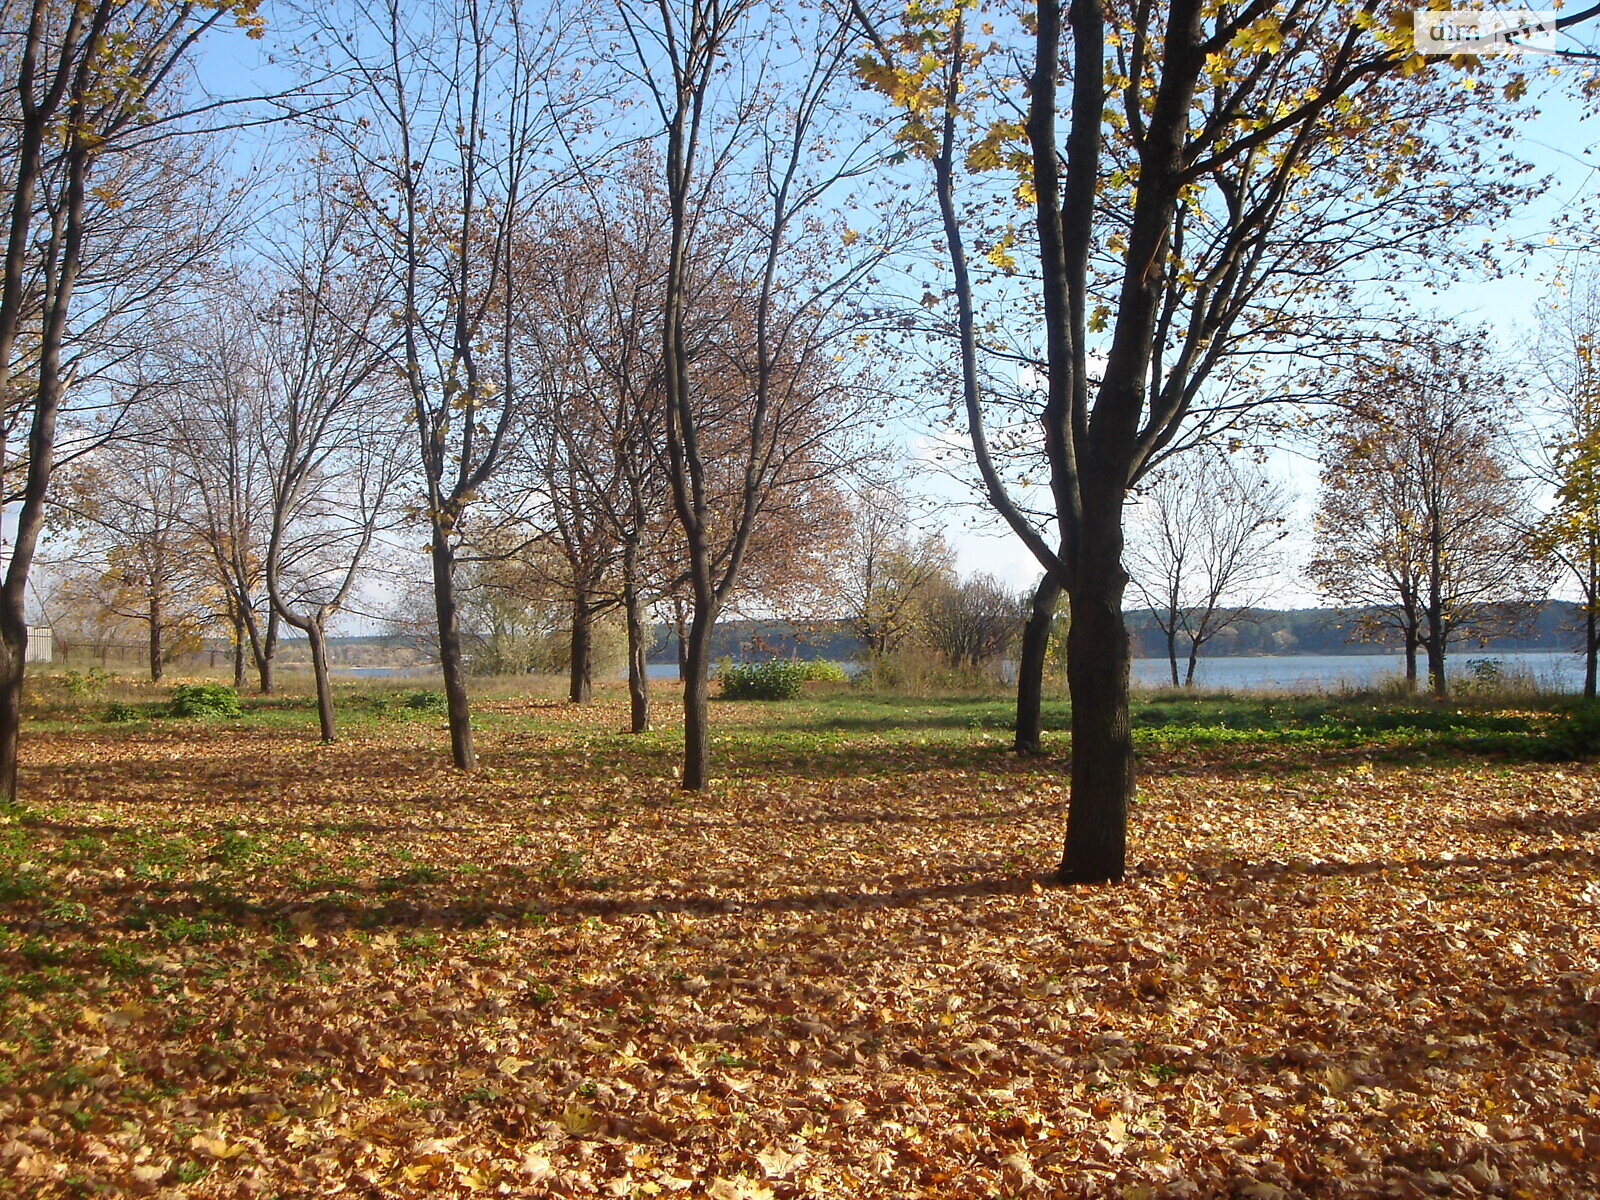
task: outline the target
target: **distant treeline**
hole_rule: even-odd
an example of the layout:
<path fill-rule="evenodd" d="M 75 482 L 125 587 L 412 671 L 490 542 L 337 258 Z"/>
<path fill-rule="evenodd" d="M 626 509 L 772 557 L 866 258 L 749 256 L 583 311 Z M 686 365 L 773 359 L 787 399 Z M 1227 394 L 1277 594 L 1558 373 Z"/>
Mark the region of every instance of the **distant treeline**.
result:
<path fill-rule="evenodd" d="M 1328 655 L 1399 652 L 1395 640 L 1362 640 L 1357 634 L 1359 613 L 1333 609 L 1255 610 L 1246 621 L 1221 633 L 1203 650 L 1204 657 L 1259 655 Z M 771 620 L 740 620 L 719 622 L 713 636 L 713 659 L 752 660 L 776 657 L 849 662 L 860 657 L 861 644 L 844 621 L 794 622 Z M 1507 612 L 1501 626 L 1506 631 L 1483 645 L 1485 651 L 1570 650 L 1578 648 L 1579 606 L 1568 601 L 1551 601 Z M 419 638 L 406 634 L 330 637 L 330 652 L 335 662 L 373 664 L 375 649 L 384 655 L 384 666 L 432 659 L 429 647 Z M 1162 658 L 1166 652 L 1164 638 L 1148 611 L 1140 610 L 1126 614 L 1135 657 Z M 648 660 L 653 663 L 676 663 L 678 651 L 676 633 L 670 625 L 657 625 Z M 284 639 L 289 660 L 304 646 L 304 639 Z M 1475 639 L 1465 639 L 1453 644 L 1457 653 L 1480 649 Z"/>
<path fill-rule="evenodd" d="M 1203 651 L 1204 657 L 1256 655 L 1328 655 L 1399 652 L 1394 638 L 1376 641 L 1359 637 L 1359 612 L 1326 608 L 1291 610 L 1255 610 L 1248 619 L 1218 635 Z M 797 625 L 789 622 L 741 620 L 718 623 L 714 635 L 713 658 L 738 660 L 771 657 L 848 661 L 859 657 L 861 644 L 843 622 L 817 622 Z M 1506 631 L 1481 647 L 1487 651 L 1568 650 L 1578 647 L 1579 607 L 1567 601 L 1549 601 L 1542 605 L 1508 610 L 1499 625 Z M 1164 637 L 1147 610 L 1126 614 L 1135 657 L 1161 658 L 1167 653 Z M 676 662 L 677 638 L 670 627 L 660 627 L 648 661 L 659 663 Z M 1457 653 L 1480 648 L 1475 638 L 1453 644 Z"/>
<path fill-rule="evenodd" d="M 1393 635 L 1377 641 L 1360 637 L 1361 613 L 1352 610 L 1304 609 L 1300 610 L 1256 610 L 1249 619 L 1220 633 L 1203 651 L 1205 657 L 1252 655 L 1330 655 L 1360 653 L 1397 653 L 1401 646 Z M 1537 606 L 1506 606 L 1500 620 L 1491 623 L 1502 631 L 1481 646 L 1488 651 L 1576 650 L 1582 642 L 1578 631 L 1581 620 L 1580 606 L 1566 601 L 1549 601 Z M 1166 651 L 1164 638 L 1147 610 L 1127 614 L 1135 655 L 1139 657 L 1163 657 Z M 1456 654 L 1477 649 L 1481 644 L 1473 637 L 1451 643 Z"/>

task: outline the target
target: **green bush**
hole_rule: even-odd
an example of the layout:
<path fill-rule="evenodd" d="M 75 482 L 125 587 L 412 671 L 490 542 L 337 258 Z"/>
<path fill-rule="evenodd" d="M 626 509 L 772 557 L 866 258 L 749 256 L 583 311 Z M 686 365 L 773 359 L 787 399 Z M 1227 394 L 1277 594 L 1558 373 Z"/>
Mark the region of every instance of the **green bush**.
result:
<path fill-rule="evenodd" d="M 788 660 L 770 660 L 765 662 L 723 666 L 718 675 L 722 698 L 734 700 L 757 700 L 770 701 L 794 699 L 800 695 L 807 676 L 805 664 Z"/>
<path fill-rule="evenodd" d="M 412 711 L 428 713 L 444 713 L 447 709 L 447 700 L 444 693 L 424 690 L 409 693 L 403 701 L 403 707 Z"/>
<path fill-rule="evenodd" d="M 1586 702 L 1573 706 L 1553 723 L 1546 735 L 1546 748 L 1552 757 L 1564 759 L 1582 759 L 1600 755 L 1600 702 Z"/>
<path fill-rule="evenodd" d="M 174 689 L 169 711 L 173 717 L 237 717 L 242 714 L 238 694 L 232 687 L 221 684 L 208 683 L 177 685 Z"/>
<path fill-rule="evenodd" d="M 75 699 L 88 699 L 100 696 L 111 676 L 107 671 L 97 667 L 90 667 L 87 671 L 67 670 L 61 678 L 62 686 L 67 695 Z"/>
<path fill-rule="evenodd" d="M 850 677 L 840 664 L 823 660 L 808 660 L 800 663 L 805 682 L 845 683 Z"/>
<path fill-rule="evenodd" d="M 117 723 L 139 720 L 146 715 L 142 707 L 138 705 L 121 701 L 114 701 L 107 704 L 102 713 L 102 720 L 106 722 Z"/>

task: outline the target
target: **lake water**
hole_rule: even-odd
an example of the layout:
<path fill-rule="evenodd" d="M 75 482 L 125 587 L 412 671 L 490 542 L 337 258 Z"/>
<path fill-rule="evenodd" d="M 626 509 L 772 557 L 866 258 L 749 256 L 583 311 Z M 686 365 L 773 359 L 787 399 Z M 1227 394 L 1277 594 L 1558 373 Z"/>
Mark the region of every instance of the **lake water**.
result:
<path fill-rule="evenodd" d="M 1349 655 L 1311 656 L 1248 656 L 1201 658 L 1195 680 L 1197 688 L 1232 691 L 1336 691 L 1342 688 L 1363 688 L 1401 677 L 1405 662 L 1400 655 Z M 1453 680 L 1466 681 L 1473 679 L 1472 662 L 1494 662 L 1506 682 L 1535 686 L 1543 691 L 1576 693 L 1582 690 L 1583 660 L 1577 653 L 1550 651 L 1490 651 L 1469 648 L 1451 655 L 1446 666 Z M 342 677 L 371 678 L 429 677 L 437 673 L 437 667 L 335 667 L 333 673 Z M 1135 686 L 1146 688 L 1170 687 L 1169 668 L 1166 659 L 1133 659 L 1132 675 Z M 675 663 L 651 663 L 647 672 L 653 681 L 674 681 L 679 677 Z M 840 663 L 850 673 L 860 669 L 857 663 Z M 1180 673 L 1186 664 L 1180 659 Z"/>
<path fill-rule="evenodd" d="M 1200 658 L 1196 675 L 1197 688 L 1236 691 L 1333 691 L 1371 686 L 1403 676 L 1404 656 L 1353 654 L 1316 656 L 1248 656 Z M 1583 681 L 1583 659 L 1576 653 L 1553 651 L 1496 651 L 1468 648 L 1452 654 L 1446 664 L 1452 680 L 1472 680 L 1471 662 L 1484 661 L 1496 663 L 1503 680 L 1520 684 L 1527 683 L 1552 692 L 1579 692 Z M 1136 686 L 1147 688 L 1170 687 L 1170 672 L 1166 659 L 1133 659 L 1132 676 Z M 675 663 L 651 663 L 648 668 L 650 679 L 676 681 L 678 674 Z M 1187 666 L 1180 658 L 1180 673 Z M 1418 665 L 1425 675 L 1425 662 Z"/>
<path fill-rule="evenodd" d="M 1403 677 L 1405 659 L 1399 655 L 1329 655 L 1325 656 L 1252 656 L 1200 658 L 1196 675 L 1196 687 L 1223 690 L 1324 691 L 1371 686 Z M 1507 682 L 1532 685 L 1553 692 L 1579 692 L 1583 681 L 1583 660 L 1579 654 L 1555 651 L 1494 651 L 1470 648 L 1449 655 L 1446 666 L 1451 680 L 1473 680 L 1472 662 L 1496 663 L 1501 677 Z M 1170 687 L 1170 669 L 1165 659 L 1135 659 L 1132 667 L 1135 684 L 1145 687 Z M 1425 675 L 1425 662 L 1419 661 L 1419 670 Z M 1187 664 L 1180 658 L 1180 674 Z"/>

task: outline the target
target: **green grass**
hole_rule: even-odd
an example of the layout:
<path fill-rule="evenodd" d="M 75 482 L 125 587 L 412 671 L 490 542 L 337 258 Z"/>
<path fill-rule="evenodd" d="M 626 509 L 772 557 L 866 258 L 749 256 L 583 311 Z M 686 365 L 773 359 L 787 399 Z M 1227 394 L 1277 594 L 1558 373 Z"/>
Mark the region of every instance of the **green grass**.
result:
<path fill-rule="evenodd" d="M 1538 757 L 1549 752 L 1542 739 L 1572 702 L 1555 698 L 1505 707 L 1491 695 L 1473 694 L 1445 702 L 1358 695 L 1236 695 L 1165 690 L 1135 694 L 1130 715 L 1137 746 L 1152 753 L 1215 745 L 1371 747 L 1380 751 L 1462 752 Z M 840 684 L 809 688 L 799 698 L 777 705 L 712 699 L 713 751 L 731 775 L 805 765 L 830 776 L 893 771 L 895 748 L 949 753 L 952 766 L 974 767 L 990 752 L 1009 746 L 1015 704 L 1009 692 L 916 696 L 878 693 Z M 579 739 L 572 739 L 571 706 L 541 695 L 551 684 L 543 679 L 474 682 L 475 728 L 497 735 L 560 732 L 566 744 L 554 753 L 579 776 L 594 758 L 627 756 L 635 773 L 666 776 L 674 771 L 682 737 L 668 714 L 654 731 L 634 736 L 600 723 Z M 443 726 L 438 693 L 409 680 L 344 682 L 334 688 L 341 733 L 351 736 L 403 724 Z M 57 687 L 31 709 L 35 724 L 65 730 L 94 726 L 118 736 L 170 725 L 152 700 L 140 707 L 153 715 L 135 725 L 105 726 L 101 720 L 105 703 L 69 697 Z M 244 695 L 241 729 L 316 734 L 315 698 L 298 692 L 267 697 Z M 1071 706 L 1060 696 L 1043 703 L 1046 751 L 1065 755 Z M 158 877 L 175 860 L 151 847 L 139 847 L 134 859 L 140 875 Z M 227 868 L 248 864 L 251 852 L 243 840 L 216 845 L 211 852 Z M 149 697 L 151 687 L 114 679 L 107 692 Z M 655 694 L 665 707 L 677 700 L 676 686 L 658 683 Z M 29 888 L 26 878 L 0 882 L 0 889 Z M 516 695 L 517 685 L 532 685 L 536 696 Z M 606 685 L 601 693 L 620 695 L 620 685 Z"/>

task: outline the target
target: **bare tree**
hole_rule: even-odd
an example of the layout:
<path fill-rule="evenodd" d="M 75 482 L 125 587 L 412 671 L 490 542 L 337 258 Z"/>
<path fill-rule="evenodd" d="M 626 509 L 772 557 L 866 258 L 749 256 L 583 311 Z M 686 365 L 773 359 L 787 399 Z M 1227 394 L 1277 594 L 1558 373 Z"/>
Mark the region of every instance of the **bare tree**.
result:
<path fill-rule="evenodd" d="M 16 797 L 17 744 L 27 636 L 24 597 L 45 516 L 56 453 L 58 419 L 70 379 L 66 357 L 78 284 L 96 245 L 88 227 L 98 180 L 106 164 L 139 150 L 142 135 L 175 115 L 168 102 L 179 86 L 184 64 L 207 33 L 230 20 L 255 25 L 255 0 L 203 4 L 113 0 L 36 0 L 4 6 L 0 53 L 9 69 L 5 103 L 16 124 L 0 155 L 0 193 L 8 206 L 4 265 L 0 280 L 0 400 L 13 408 L 0 425 L 26 439 L 17 527 L 0 592 L 0 796 Z M 11 466 L 0 461 L 0 478 Z"/>
<path fill-rule="evenodd" d="M 1013 644 L 1025 621 L 1026 602 L 1004 587 L 996 578 L 983 572 L 964 579 L 943 579 L 931 587 L 919 607 L 919 631 L 923 640 L 951 667 L 975 671 L 998 658 Z"/>
<path fill-rule="evenodd" d="M 395 291 L 398 350 L 394 361 L 410 396 L 421 488 L 420 515 L 427 525 L 440 659 L 448 707 L 452 762 L 464 771 L 476 767 L 455 582 L 457 558 L 472 538 L 470 511 L 502 467 L 526 407 L 525 384 L 515 364 L 516 323 L 537 287 L 516 264 L 517 234 L 561 176 L 543 169 L 541 157 L 556 141 L 555 12 L 545 11 L 542 26 L 522 0 L 384 0 L 318 10 L 321 36 L 352 95 L 336 117 L 318 122 L 324 138 L 342 149 L 346 172 L 342 191 L 370 270 Z"/>
<path fill-rule="evenodd" d="M 1408 686 L 1416 686 L 1418 648 L 1425 652 L 1430 686 L 1435 698 L 1447 695 L 1446 654 L 1451 642 L 1463 636 L 1485 637 L 1517 606 L 1543 594 L 1525 533 L 1529 522 L 1528 500 L 1499 443 L 1508 382 L 1491 364 L 1482 338 L 1421 337 L 1413 346 L 1396 348 L 1381 364 L 1365 364 L 1352 380 L 1351 405 L 1326 429 L 1315 536 L 1317 555 L 1307 567 L 1311 577 L 1335 602 L 1354 607 L 1368 632 L 1397 629 L 1405 646 Z"/>
<path fill-rule="evenodd" d="M 849 304 L 895 238 L 820 238 L 820 206 L 874 163 L 868 131 L 851 140 L 842 107 L 856 37 L 844 6 L 828 2 L 785 14 L 754 0 L 659 0 L 649 5 L 618 4 L 617 14 L 634 58 L 629 69 L 641 82 L 663 141 L 668 245 L 660 326 L 668 477 L 683 538 L 692 600 L 683 660 L 685 725 L 684 788 L 702 788 L 708 773 L 707 675 L 713 626 L 736 588 L 753 536 L 781 490 L 842 469 L 834 448 L 841 429 L 858 420 L 862 397 L 844 378 L 835 356 L 858 327 Z M 695 292 L 694 279 L 713 256 L 729 281 L 751 281 L 733 300 L 725 366 L 717 371 L 690 351 L 698 310 L 725 293 Z M 731 246 L 714 247 L 705 233 L 728 225 L 703 219 L 720 207 L 743 218 L 743 236 Z"/>
<path fill-rule="evenodd" d="M 1287 493 L 1258 464 L 1200 451 L 1171 461 L 1150 475 L 1143 486 L 1132 518 L 1126 561 L 1134 587 L 1165 637 L 1173 687 L 1179 686 L 1179 641 L 1187 642 L 1187 663 L 1181 686 L 1192 687 L 1201 649 L 1217 635 L 1249 618 L 1251 610 L 1262 603 L 1283 574 L 1282 540 L 1286 533 Z"/>
<path fill-rule="evenodd" d="M 159 430 L 146 430 L 82 457 L 70 466 L 56 495 L 56 508 L 65 515 L 61 539 L 71 543 L 63 559 L 73 564 L 83 583 L 91 582 L 104 616 L 144 631 L 150 680 L 161 682 L 168 662 L 180 651 L 197 647 L 200 632 L 218 618 L 220 594 L 197 563 L 199 544 L 192 531 L 197 497 L 193 484 L 176 463 Z"/>
<path fill-rule="evenodd" d="M 853 517 L 837 591 L 848 623 L 863 646 L 869 665 L 898 648 L 915 631 L 918 608 L 933 586 L 954 573 L 953 555 L 941 534 L 916 526 L 908 500 L 898 488 L 883 484 L 864 484 L 850 498 Z"/>
<path fill-rule="evenodd" d="M 211 283 L 204 308 L 181 323 L 163 358 L 162 381 L 150 403 L 164 429 L 164 442 L 194 489 L 195 501 L 189 512 L 195 542 L 204 548 L 225 601 L 234 644 L 234 683 L 243 688 L 247 652 L 253 661 L 261 695 L 273 692 L 280 617 L 267 596 L 264 568 L 273 507 L 270 470 L 261 436 L 267 412 L 258 322 L 269 317 L 279 300 L 246 283 L 243 271 L 229 271 Z"/>
<path fill-rule="evenodd" d="M 298 255 L 287 263 L 271 303 L 258 308 L 261 384 L 260 454 L 268 472 L 270 521 L 262 575 L 276 613 L 309 638 L 322 740 L 333 741 L 336 731 L 327 648 L 328 623 L 348 603 L 376 539 L 393 518 L 392 496 L 402 470 L 401 439 L 407 397 L 388 371 L 393 333 L 389 318 L 393 295 L 373 282 L 345 250 L 346 215 L 314 196 L 302 223 L 307 232 Z"/>

